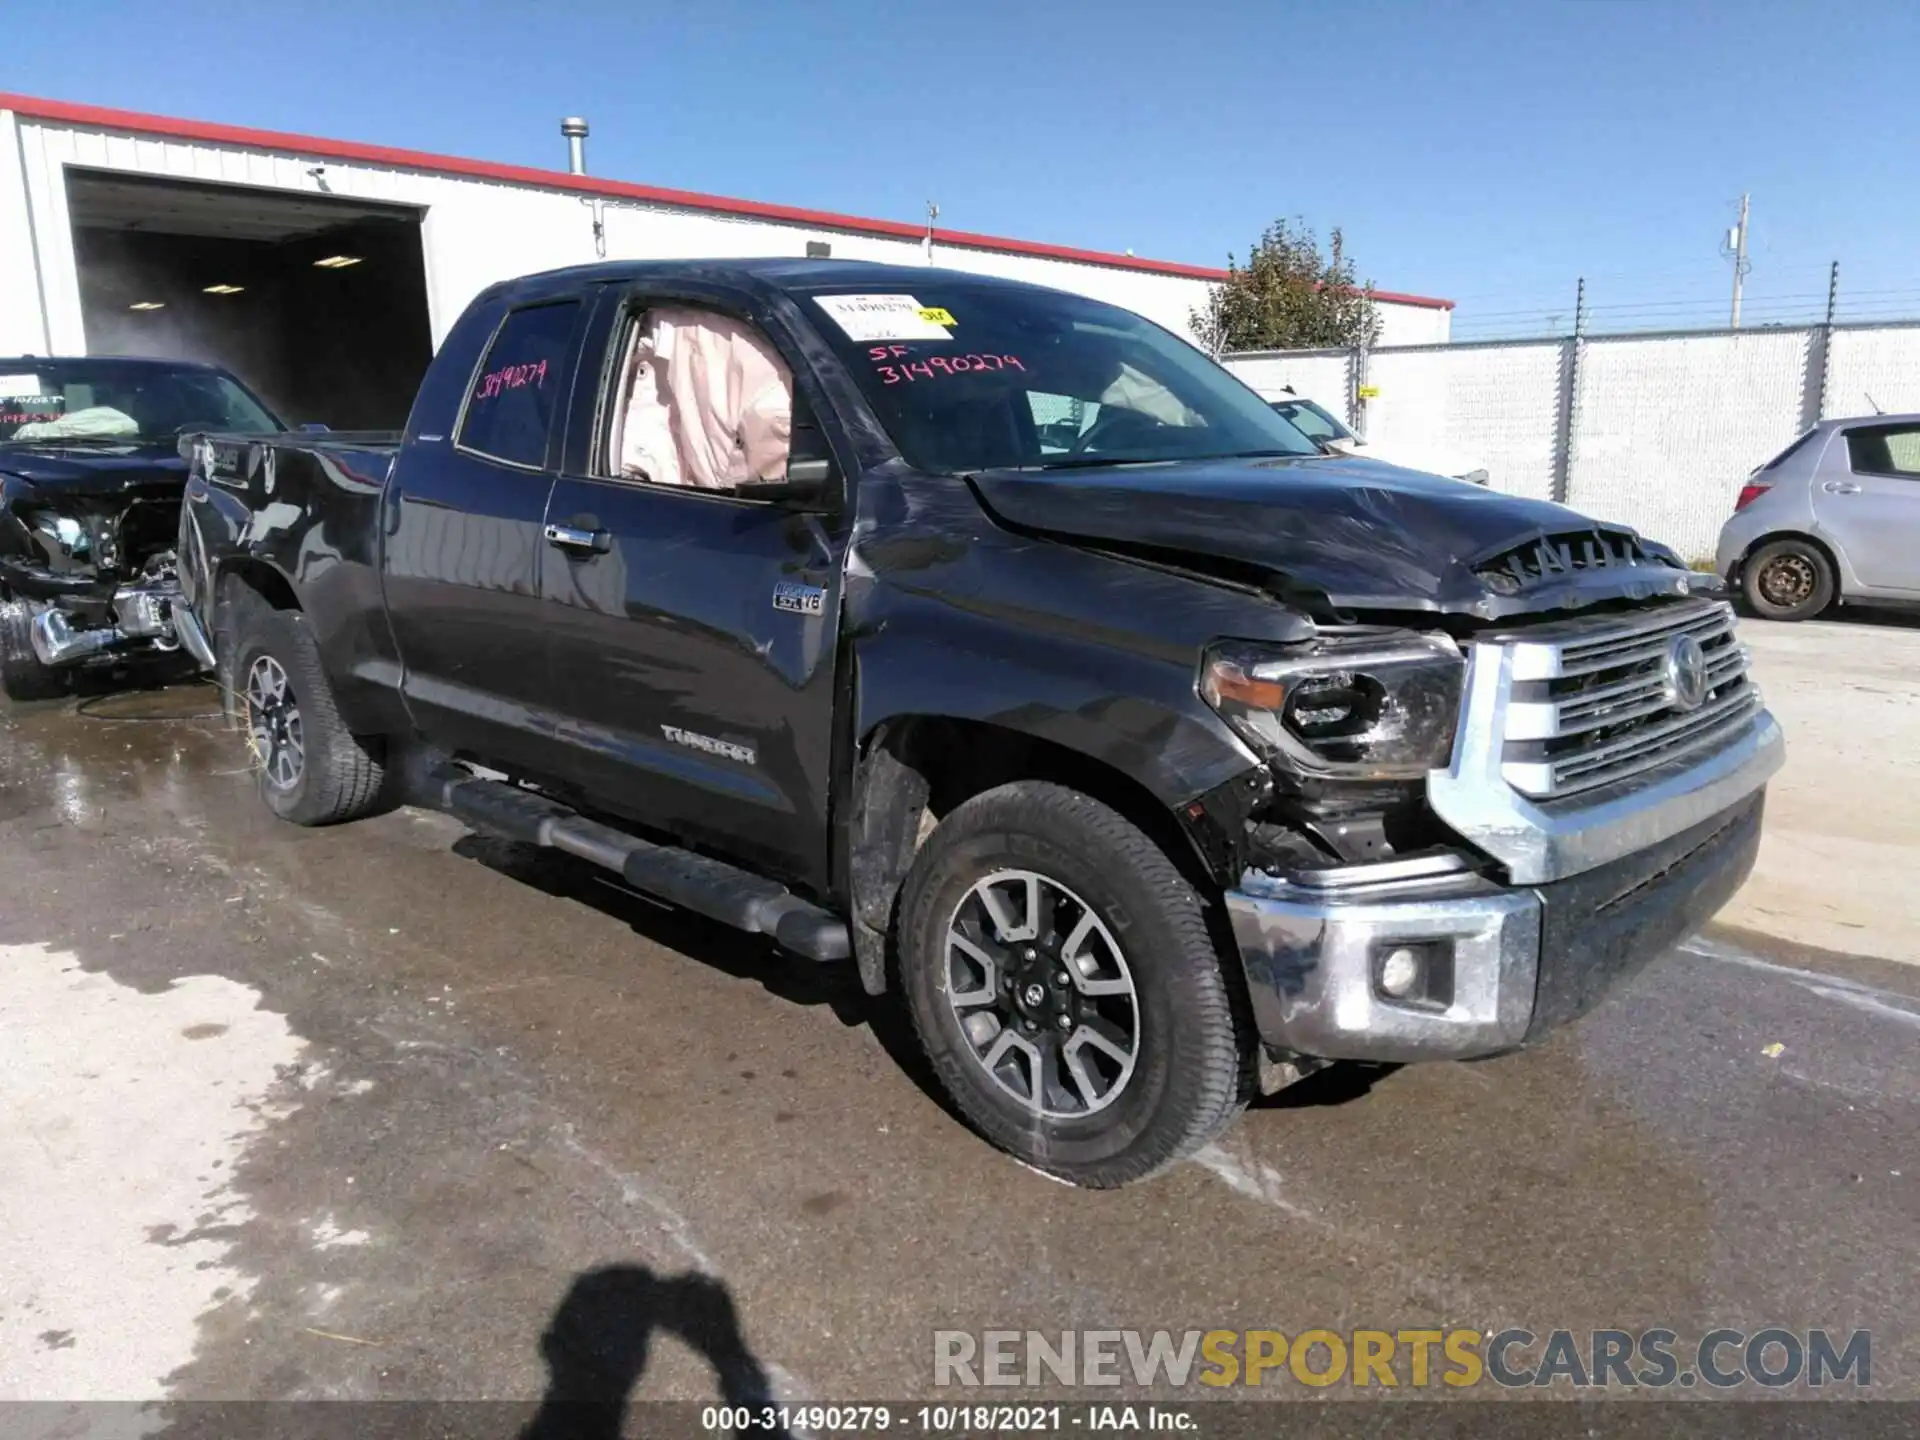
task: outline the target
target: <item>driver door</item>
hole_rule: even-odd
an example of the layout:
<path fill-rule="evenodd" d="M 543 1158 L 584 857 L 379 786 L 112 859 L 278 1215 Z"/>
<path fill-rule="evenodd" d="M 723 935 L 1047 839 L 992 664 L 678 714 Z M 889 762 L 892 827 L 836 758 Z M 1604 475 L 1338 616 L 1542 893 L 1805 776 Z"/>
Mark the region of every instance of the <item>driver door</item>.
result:
<path fill-rule="evenodd" d="M 583 358 L 577 406 L 587 443 L 572 446 L 549 501 L 541 583 L 547 616 L 543 631 L 571 780 L 594 805 L 661 829 L 815 890 L 828 884 L 827 838 L 842 567 L 847 540 L 846 507 L 808 508 L 617 470 L 637 344 L 649 315 L 669 306 L 696 329 L 700 312 L 733 327 L 747 321 L 755 344 L 783 365 L 792 384 L 794 433 L 806 444 L 810 385 L 793 349 L 730 296 L 608 291 Z"/>

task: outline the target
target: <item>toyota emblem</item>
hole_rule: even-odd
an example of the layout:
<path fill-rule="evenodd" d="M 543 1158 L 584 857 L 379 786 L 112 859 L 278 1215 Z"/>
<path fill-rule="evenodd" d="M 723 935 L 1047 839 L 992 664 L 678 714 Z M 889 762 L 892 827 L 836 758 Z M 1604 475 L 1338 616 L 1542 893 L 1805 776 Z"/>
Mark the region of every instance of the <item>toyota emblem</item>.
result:
<path fill-rule="evenodd" d="M 1672 707 L 1683 712 L 1695 711 L 1705 702 L 1708 688 L 1708 664 L 1705 652 L 1699 641 L 1691 635 L 1682 635 L 1673 640 L 1668 650 L 1664 666 L 1665 688 Z"/>

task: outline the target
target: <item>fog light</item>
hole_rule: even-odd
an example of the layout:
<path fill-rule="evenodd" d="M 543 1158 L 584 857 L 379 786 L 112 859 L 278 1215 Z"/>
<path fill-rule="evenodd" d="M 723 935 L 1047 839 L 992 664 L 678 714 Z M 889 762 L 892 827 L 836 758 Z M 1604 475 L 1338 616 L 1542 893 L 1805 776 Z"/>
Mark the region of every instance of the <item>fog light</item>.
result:
<path fill-rule="evenodd" d="M 1414 949 L 1402 947 L 1389 952 L 1382 960 L 1379 976 L 1379 987 L 1386 995 L 1401 999 L 1410 997 L 1421 987 L 1422 973 L 1422 960 Z"/>

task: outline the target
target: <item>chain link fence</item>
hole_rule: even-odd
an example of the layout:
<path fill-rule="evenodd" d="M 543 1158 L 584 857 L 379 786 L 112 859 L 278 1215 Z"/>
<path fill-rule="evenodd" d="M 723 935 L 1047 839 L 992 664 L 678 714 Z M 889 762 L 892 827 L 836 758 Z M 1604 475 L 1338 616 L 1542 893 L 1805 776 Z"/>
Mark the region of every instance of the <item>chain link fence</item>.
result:
<path fill-rule="evenodd" d="M 1477 458 L 1497 490 L 1565 503 L 1596 517 L 1627 523 L 1698 562 L 1710 556 L 1744 478 L 1819 418 L 1920 409 L 1920 322 L 1620 335 L 1344 351 L 1267 352 L 1225 356 L 1223 363 L 1269 399 L 1287 387 L 1344 417 L 1364 438 L 1400 449 L 1426 444 Z"/>

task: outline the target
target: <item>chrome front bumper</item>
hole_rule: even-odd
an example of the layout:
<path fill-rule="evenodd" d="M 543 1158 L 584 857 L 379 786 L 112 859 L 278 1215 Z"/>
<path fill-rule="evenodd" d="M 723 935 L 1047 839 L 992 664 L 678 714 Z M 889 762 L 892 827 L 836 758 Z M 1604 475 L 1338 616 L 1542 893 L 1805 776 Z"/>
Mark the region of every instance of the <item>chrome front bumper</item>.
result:
<path fill-rule="evenodd" d="M 1540 957 L 1541 902 L 1531 890 L 1496 888 L 1471 875 L 1358 884 L 1339 892 L 1313 890 L 1250 871 L 1226 898 L 1261 1040 L 1269 1046 L 1317 1058 L 1392 1061 L 1466 1058 L 1506 1050 L 1523 1043 L 1531 1021 Z M 1452 971 L 1448 1004 L 1397 1003 L 1381 991 L 1378 970 L 1388 952 L 1410 943 L 1430 953 L 1445 948 Z"/>
<path fill-rule="evenodd" d="M 1454 864 L 1452 872 L 1408 873 L 1418 862 L 1392 862 L 1282 880 L 1251 871 L 1226 898 L 1260 1038 L 1270 1049 L 1326 1059 L 1391 1062 L 1473 1058 L 1516 1048 L 1583 1013 L 1614 985 L 1703 925 L 1739 889 L 1757 855 L 1763 800 L 1757 784 L 1741 798 L 1677 833 L 1571 877 L 1533 886 L 1504 886 Z M 1437 994 L 1410 1001 L 1387 995 L 1381 970 L 1387 954 L 1411 946 L 1445 979 Z"/>

